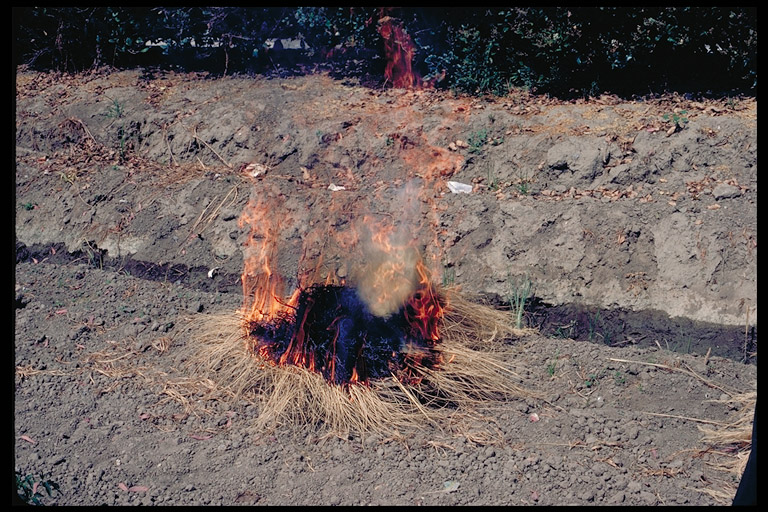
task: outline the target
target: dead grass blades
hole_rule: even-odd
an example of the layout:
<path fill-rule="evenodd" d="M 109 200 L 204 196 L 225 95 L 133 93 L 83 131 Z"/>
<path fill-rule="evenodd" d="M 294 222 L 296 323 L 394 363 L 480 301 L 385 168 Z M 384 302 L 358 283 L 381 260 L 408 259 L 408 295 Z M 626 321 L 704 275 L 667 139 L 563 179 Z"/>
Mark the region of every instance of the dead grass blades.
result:
<path fill-rule="evenodd" d="M 455 419 L 463 415 L 473 415 L 478 410 L 516 397 L 536 397 L 535 393 L 518 385 L 521 379 L 508 369 L 505 361 L 512 349 L 503 342 L 518 332 L 508 326 L 513 324 L 511 317 L 488 306 L 472 304 L 454 293 L 446 314 L 441 345 L 445 362 L 439 370 L 416 368 L 422 378 L 420 384 L 404 384 L 394 377 L 372 382 L 368 385 L 329 385 L 321 375 L 296 366 L 278 366 L 262 358 L 254 348 L 255 341 L 246 337 L 240 312 L 210 315 L 190 320 L 175 334 L 184 338 L 179 344 L 179 366 L 192 384 L 210 379 L 215 384 L 197 391 L 208 399 L 253 401 L 259 404 L 259 413 L 254 426 L 260 430 L 270 430 L 284 424 L 314 425 L 337 434 L 376 432 L 396 436 L 407 430 L 428 424 L 437 430 L 447 427 L 456 432 L 456 425 L 467 425 Z M 466 429 L 464 434 L 476 437 L 480 443 L 500 436 L 487 421 L 479 422 L 488 432 Z"/>
<path fill-rule="evenodd" d="M 707 454 L 716 456 L 713 462 L 705 462 L 711 467 L 727 474 L 736 482 L 743 476 L 752 446 L 752 425 L 754 420 L 756 399 L 756 391 L 741 392 L 730 390 L 699 375 L 689 368 L 679 368 L 660 364 L 609 358 L 614 361 L 650 365 L 671 371 L 676 371 L 697 378 L 707 386 L 724 392 L 729 397 L 709 402 L 725 404 L 739 412 L 737 419 L 728 423 L 703 419 L 656 413 L 646 413 L 655 416 L 669 417 L 702 423 L 698 428 L 703 434 L 701 441 L 709 446 L 699 451 L 698 456 Z M 729 504 L 737 490 L 734 484 L 722 482 L 723 489 L 713 490 L 700 490 L 710 495 L 719 502 Z"/>
<path fill-rule="evenodd" d="M 729 399 L 712 400 L 712 402 L 732 405 L 738 408 L 739 414 L 737 419 L 731 423 L 718 425 L 714 428 L 706 426 L 699 426 L 699 430 L 703 433 L 702 441 L 715 449 L 717 453 L 722 455 L 721 460 L 711 465 L 717 469 L 732 474 L 738 479 L 743 475 L 752 446 L 752 424 L 754 419 L 756 399 L 756 391 L 732 395 Z"/>

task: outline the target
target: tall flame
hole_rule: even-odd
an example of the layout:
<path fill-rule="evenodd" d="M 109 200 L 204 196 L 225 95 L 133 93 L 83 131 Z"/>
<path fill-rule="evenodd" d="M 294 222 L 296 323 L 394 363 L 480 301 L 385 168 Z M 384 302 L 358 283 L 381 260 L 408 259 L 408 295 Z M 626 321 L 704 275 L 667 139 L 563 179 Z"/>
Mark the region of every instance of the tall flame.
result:
<path fill-rule="evenodd" d="M 421 88 L 422 80 L 418 73 L 411 68 L 415 51 L 415 46 L 410 36 L 394 18 L 386 16 L 379 20 L 378 30 L 383 39 L 386 62 L 385 71 L 385 77 L 395 88 Z"/>
<path fill-rule="evenodd" d="M 367 383 L 370 378 L 380 378 L 394 370 L 403 383 L 420 380 L 418 366 L 435 368 L 441 364 L 442 356 L 438 346 L 445 302 L 434 290 L 419 249 L 412 220 L 420 216 L 420 190 L 410 184 L 402 190 L 398 226 L 388 218 L 377 221 L 367 215 L 347 231 L 315 230 L 303 238 L 304 251 L 298 266 L 307 265 L 307 245 L 319 235 L 341 237 L 337 242 L 347 253 L 347 262 L 354 265 L 350 277 L 354 288 L 331 284 L 330 273 L 324 285 L 320 284 L 319 268 L 323 259 L 322 252 L 311 255 L 315 266 L 306 274 L 298 276 L 298 283 L 290 296 L 286 296 L 286 283 L 277 267 L 279 243 L 289 232 L 296 212 L 285 214 L 278 209 L 276 200 L 251 199 L 239 220 L 239 225 L 250 230 L 244 249 L 243 292 L 243 315 L 248 349 L 274 365 L 295 365 L 323 375 L 329 382 L 343 385 Z"/>
<path fill-rule="evenodd" d="M 284 283 L 280 275 L 273 272 L 272 265 L 276 257 L 279 229 L 280 225 L 276 216 L 270 217 L 265 214 L 271 210 L 261 203 L 250 201 L 238 222 L 240 227 L 248 226 L 250 230 L 249 237 L 244 250 L 244 266 L 242 281 L 244 300 L 242 310 L 247 321 L 262 322 L 270 321 L 294 309 L 299 295 L 298 288 L 288 300 L 283 299 Z"/>

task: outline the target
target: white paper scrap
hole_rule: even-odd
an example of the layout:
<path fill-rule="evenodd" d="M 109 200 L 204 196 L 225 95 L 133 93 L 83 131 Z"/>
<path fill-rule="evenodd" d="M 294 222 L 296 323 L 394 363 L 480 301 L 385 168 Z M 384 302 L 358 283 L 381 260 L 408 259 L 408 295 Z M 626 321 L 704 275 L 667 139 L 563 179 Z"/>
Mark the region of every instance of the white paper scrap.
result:
<path fill-rule="evenodd" d="M 469 194 L 472 190 L 472 186 L 463 183 L 452 181 L 448 181 L 447 184 L 449 188 L 452 193 L 465 193 Z"/>

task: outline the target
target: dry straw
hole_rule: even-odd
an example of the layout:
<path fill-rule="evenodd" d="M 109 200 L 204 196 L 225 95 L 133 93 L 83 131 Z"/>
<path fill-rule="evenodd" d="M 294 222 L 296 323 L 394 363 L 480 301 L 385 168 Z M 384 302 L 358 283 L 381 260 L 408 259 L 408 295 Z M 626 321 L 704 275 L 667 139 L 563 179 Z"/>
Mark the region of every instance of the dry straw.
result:
<path fill-rule="evenodd" d="M 474 417 L 482 408 L 515 398 L 536 397 L 535 393 L 518 386 L 521 379 L 510 370 L 506 362 L 512 354 L 509 339 L 526 334 L 512 328 L 513 320 L 508 313 L 468 300 L 454 290 L 441 290 L 448 303 L 443 321 L 441 346 L 445 363 L 436 371 L 421 366 L 414 369 L 424 378 L 417 384 L 401 383 L 395 376 L 363 385 L 331 385 L 319 374 L 292 365 L 278 366 L 262 358 L 254 348 L 256 341 L 246 335 L 240 312 L 209 315 L 190 320 L 176 335 L 184 337 L 177 355 L 184 360 L 181 366 L 187 376 L 216 384 L 205 386 L 204 398 L 220 400 L 243 400 L 258 403 L 259 413 L 254 426 L 262 431 L 288 424 L 314 425 L 338 434 L 375 432 L 398 436 L 409 429 L 429 424 L 438 429 L 467 423 L 456 416 Z"/>
<path fill-rule="evenodd" d="M 705 426 L 699 426 L 699 430 L 703 433 L 702 441 L 716 449 L 721 453 L 728 454 L 727 449 L 731 452 L 729 457 L 715 465 L 716 468 L 731 473 L 738 478 L 743 475 L 752 446 L 752 427 L 755 411 L 756 391 L 735 394 L 726 399 L 712 400 L 714 402 L 738 406 L 739 414 L 736 420 L 730 423 L 713 427 Z"/>

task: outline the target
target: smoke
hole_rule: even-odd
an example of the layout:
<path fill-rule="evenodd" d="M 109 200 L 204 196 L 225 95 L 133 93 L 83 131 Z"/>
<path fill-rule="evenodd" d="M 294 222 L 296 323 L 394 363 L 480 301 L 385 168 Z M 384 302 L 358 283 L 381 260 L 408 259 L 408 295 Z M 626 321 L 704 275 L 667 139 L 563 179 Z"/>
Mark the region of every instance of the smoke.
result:
<path fill-rule="evenodd" d="M 419 286 L 419 276 L 417 271 L 420 255 L 416 245 L 416 229 L 419 211 L 418 186 L 410 181 L 399 193 L 400 200 L 393 203 L 402 205 L 401 211 L 393 213 L 393 218 L 401 220 L 398 226 L 384 222 L 374 222 L 367 217 L 360 228 L 364 235 L 359 238 L 364 241 L 362 247 L 363 260 L 354 273 L 354 277 L 359 295 L 374 315 L 381 317 L 387 317 L 398 311 Z"/>

